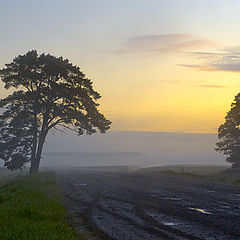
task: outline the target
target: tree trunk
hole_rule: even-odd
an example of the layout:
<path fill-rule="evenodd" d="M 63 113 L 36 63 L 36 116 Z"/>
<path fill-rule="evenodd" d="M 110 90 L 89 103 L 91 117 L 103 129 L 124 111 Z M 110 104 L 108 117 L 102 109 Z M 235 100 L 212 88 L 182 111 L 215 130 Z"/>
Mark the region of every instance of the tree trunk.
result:
<path fill-rule="evenodd" d="M 39 170 L 39 166 L 42 153 L 43 147 L 47 133 L 41 133 L 39 137 L 39 141 L 37 151 L 35 156 L 31 161 L 30 174 L 33 174 L 38 172 Z"/>
<path fill-rule="evenodd" d="M 34 117 L 34 122 L 33 129 L 34 127 L 33 139 L 33 143 L 31 157 L 31 161 L 30 174 L 31 174 L 37 171 L 36 168 L 36 162 L 35 157 L 36 159 L 37 142 L 37 117 L 35 112 Z"/>
<path fill-rule="evenodd" d="M 30 173 L 31 175 L 38 172 L 39 168 L 39 164 L 37 163 L 36 158 L 32 158 L 31 161 Z"/>
<path fill-rule="evenodd" d="M 47 128 L 48 116 L 48 111 L 44 112 L 43 121 L 41 129 L 39 136 L 38 144 L 36 145 L 35 154 L 34 153 L 35 157 L 33 159 L 32 157 L 31 163 L 30 174 L 33 174 L 38 172 L 39 170 L 39 166 L 41 158 L 43 147 L 45 140 L 47 134 L 49 129 Z M 36 123 L 37 124 L 37 115 L 36 118 L 33 119 L 36 120 L 35 124 Z"/>

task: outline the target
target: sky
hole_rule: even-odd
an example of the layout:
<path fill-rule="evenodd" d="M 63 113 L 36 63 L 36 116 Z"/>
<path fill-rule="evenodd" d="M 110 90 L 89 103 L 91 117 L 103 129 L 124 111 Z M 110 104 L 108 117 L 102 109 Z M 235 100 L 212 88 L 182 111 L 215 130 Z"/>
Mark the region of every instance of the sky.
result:
<path fill-rule="evenodd" d="M 0 36 L 0 68 L 4 67 L 5 63 L 11 62 L 14 57 L 35 48 L 40 53 L 46 53 L 67 58 L 75 65 L 79 65 L 81 69 L 94 83 L 94 87 L 102 96 L 100 109 L 112 122 L 112 130 L 127 131 L 149 131 L 199 133 L 216 133 L 219 125 L 224 122 L 224 118 L 235 95 L 239 92 L 240 82 L 240 32 L 238 28 L 240 21 L 240 1 L 236 0 L 103 0 L 14 0 L 10 1 L 0 0 L 0 19 L 1 29 Z M 4 97 L 7 93 L 0 84 L 0 97 Z"/>

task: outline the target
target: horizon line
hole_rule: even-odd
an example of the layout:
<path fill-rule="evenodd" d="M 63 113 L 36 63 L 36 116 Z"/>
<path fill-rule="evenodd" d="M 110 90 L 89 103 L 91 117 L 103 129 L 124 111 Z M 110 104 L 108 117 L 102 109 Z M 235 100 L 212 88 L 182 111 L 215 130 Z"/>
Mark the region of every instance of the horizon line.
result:
<path fill-rule="evenodd" d="M 149 131 L 133 130 L 109 130 L 105 133 L 114 132 L 127 132 L 131 133 L 129 132 L 135 133 L 133 132 L 138 133 L 171 133 L 186 134 L 212 134 L 216 135 L 219 133 L 215 132 L 192 132 L 176 131 Z"/>

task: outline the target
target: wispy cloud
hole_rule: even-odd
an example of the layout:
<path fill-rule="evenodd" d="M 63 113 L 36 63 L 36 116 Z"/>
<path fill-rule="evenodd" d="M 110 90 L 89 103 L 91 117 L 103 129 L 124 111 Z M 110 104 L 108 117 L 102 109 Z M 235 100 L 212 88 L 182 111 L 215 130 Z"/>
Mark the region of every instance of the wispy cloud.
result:
<path fill-rule="evenodd" d="M 197 87 L 206 88 L 223 88 L 232 87 L 232 86 L 218 85 L 204 84 L 202 85 L 197 85 Z"/>
<path fill-rule="evenodd" d="M 188 56 L 193 57 L 199 59 L 208 59 L 206 60 L 212 59 L 216 59 L 223 56 L 227 55 L 227 53 L 223 52 L 203 52 L 197 51 L 195 52 L 185 52 L 185 56 Z"/>
<path fill-rule="evenodd" d="M 193 34 L 180 33 L 182 34 L 169 34 L 149 35 L 145 35 L 129 38 L 125 42 L 122 48 L 117 53 L 129 53 L 153 55 L 170 54 L 182 54 L 185 58 L 194 60 L 198 60 L 199 64 L 177 64 L 178 66 L 185 67 L 201 71 L 217 71 L 236 72 L 240 72 L 240 46 L 224 47 L 218 42 L 209 40 Z"/>
<path fill-rule="evenodd" d="M 211 84 L 197 84 L 194 82 L 190 82 L 175 80 L 162 80 L 159 82 L 165 84 L 180 85 L 184 87 L 193 88 L 223 88 L 240 87 L 238 86 L 227 85 Z"/>
<path fill-rule="evenodd" d="M 219 43 L 204 39 L 195 35 L 191 34 L 162 34 L 160 35 L 144 35 L 131 38 L 127 39 L 125 43 L 123 48 L 118 52 L 131 53 L 146 53 L 153 54 L 172 53 L 188 51 L 216 46 Z"/>
<path fill-rule="evenodd" d="M 211 66 L 204 65 L 190 64 L 175 64 L 178 66 L 185 67 L 197 70 L 206 71 L 214 71 L 213 67 L 212 69 Z"/>
<path fill-rule="evenodd" d="M 202 58 L 206 61 L 201 64 L 197 65 L 191 64 L 179 64 L 177 65 L 182 66 L 198 70 L 207 71 L 217 71 L 236 72 L 240 72 L 240 46 L 236 46 L 234 47 L 230 47 L 223 49 L 218 52 L 196 52 L 188 53 L 197 58 Z"/>

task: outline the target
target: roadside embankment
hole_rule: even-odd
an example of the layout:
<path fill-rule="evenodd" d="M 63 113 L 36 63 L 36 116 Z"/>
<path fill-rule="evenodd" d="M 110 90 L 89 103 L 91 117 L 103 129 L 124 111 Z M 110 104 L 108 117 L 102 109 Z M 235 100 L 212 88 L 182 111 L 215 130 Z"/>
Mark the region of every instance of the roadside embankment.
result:
<path fill-rule="evenodd" d="M 0 239 L 3 240 L 33 240 L 57 240 L 70 240 L 83 239 L 75 233 L 71 226 L 67 222 L 64 208 L 62 206 L 59 196 L 59 191 L 56 182 L 54 173 L 50 172 L 44 172 L 33 175 L 35 176 L 23 176 L 15 178 L 10 177 L 9 181 L 3 185 L 0 186 Z M 5 176 L 3 181 L 6 181 Z"/>

